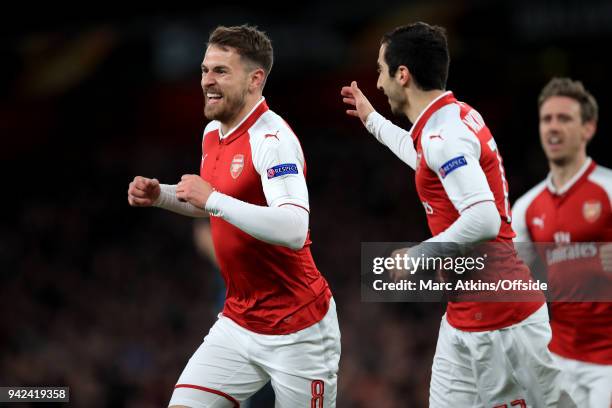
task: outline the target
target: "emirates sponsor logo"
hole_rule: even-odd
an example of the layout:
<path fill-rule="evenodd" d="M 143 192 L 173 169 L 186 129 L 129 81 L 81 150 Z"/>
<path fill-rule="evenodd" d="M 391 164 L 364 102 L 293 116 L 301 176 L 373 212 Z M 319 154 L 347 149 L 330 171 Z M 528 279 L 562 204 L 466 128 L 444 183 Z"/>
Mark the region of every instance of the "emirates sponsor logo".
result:
<path fill-rule="evenodd" d="M 592 258 L 596 256 L 598 252 L 597 247 L 594 243 L 573 243 L 575 244 L 563 245 L 552 249 L 546 250 L 546 258 L 548 266 L 561 262 L 578 260 L 588 258 Z"/>
<path fill-rule="evenodd" d="M 583 205 L 583 215 L 586 221 L 590 223 L 594 222 L 599 218 L 601 214 L 602 206 L 601 202 L 596 200 L 586 201 Z"/>
<path fill-rule="evenodd" d="M 240 175 L 241 174 L 244 167 L 244 155 L 242 154 L 236 154 L 233 158 L 230 167 L 230 175 L 231 175 L 233 179 L 237 179 Z"/>

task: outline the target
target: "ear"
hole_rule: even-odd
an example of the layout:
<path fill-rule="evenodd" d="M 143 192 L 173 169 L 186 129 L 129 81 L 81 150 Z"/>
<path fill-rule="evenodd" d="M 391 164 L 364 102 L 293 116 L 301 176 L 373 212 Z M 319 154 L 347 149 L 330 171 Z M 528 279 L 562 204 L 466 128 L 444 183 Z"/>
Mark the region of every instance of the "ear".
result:
<path fill-rule="evenodd" d="M 584 138 L 587 143 L 589 143 L 593 137 L 596 131 L 597 126 L 595 121 L 588 121 L 590 122 L 586 122 L 583 124 L 584 134 Z"/>
<path fill-rule="evenodd" d="M 250 76 L 250 83 L 249 88 L 253 89 L 262 88 L 265 82 L 266 76 L 265 71 L 261 68 L 257 68 L 257 69 L 253 71 L 249 74 Z"/>
<path fill-rule="evenodd" d="M 406 66 L 402 65 L 400 65 L 397 70 L 395 76 L 402 86 L 408 86 L 409 83 L 411 79 L 411 75 L 410 72 Z"/>

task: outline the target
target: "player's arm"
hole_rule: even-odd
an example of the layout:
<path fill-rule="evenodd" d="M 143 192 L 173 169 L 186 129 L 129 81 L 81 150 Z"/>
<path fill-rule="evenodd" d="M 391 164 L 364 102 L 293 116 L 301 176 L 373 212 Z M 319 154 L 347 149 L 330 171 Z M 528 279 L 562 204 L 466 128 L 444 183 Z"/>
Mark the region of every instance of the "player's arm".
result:
<path fill-rule="evenodd" d="M 404 129 L 394 124 L 375 111 L 371 104 L 358 87 L 354 80 L 350 87 L 346 86 L 342 88 L 341 93 L 344 102 L 354 108 L 346 111 L 348 115 L 359 117 L 366 128 L 378 141 L 385 145 L 398 157 L 412 168 L 416 169 L 416 160 L 417 156 L 410 133 Z"/>
<path fill-rule="evenodd" d="M 134 207 L 150 207 L 152 206 L 161 208 L 183 215 L 193 217 L 206 217 L 208 214 L 202 209 L 196 207 L 188 202 L 180 201 L 176 195 L 176 185 L 160 184 L 157 179 L 152 179 L 140 176 L 136 176 L 129 186 L 128 191 L 128 203 Z"/>
<path fill-rule="evenodd" d="M 263 189 L 268 206 L 260 206 L 248 203 L 218 192 L 213 192 L 206 202 L 206 209 L 211 215 L 220 217 L 250 235 L 260 240 L 271 244 L 284 246 L 295 250 L 303 248 L 308 233 L 309 215 L 308 193 L 303 172 L 304 162 L 302 153 L 296 138 L 287 131 L 275 138 L 255 137 L 252 145 L 253 164 L 260 176 Z"/>
<path fill-rule="evenodd" d="M 512 227 L 517 236 L 514 239 L 516 249 L 518 254 L 525 263 L 530 266 L 533 266 L 537 258 L 537 254 L 533 245 L 526 220 L 526 214 L 529 203 L 528 197 L 524 196 L 518 199 L 512 208 Z"/>
<path fill-rule="evenodd" d="M 406 253 L 410 256 L 424 256 L 428 257 L 445 256 L 454 256 L 472 248 L 475 244 L 496 238 L 501 226 L 501 217 L 495 204 L 494 197 L 479 161 L 480 155 L 480 142 L 469 130 L 459 127 L 445 130 L 453 133 L 434 138 L 423 135 L 421 139 L 425 160 L 428 167 L 437 174 L 449 199 L 460 215 L 446 230 L 416 246 L 395 251 L 393 255 Z M 392 272 L 391 277 L 396 280 L 404 278 L 407 271 L 401 270 Z"/>
<path fill-rule="evenodd" d="M 426 241 L 428 242 L 454 242 L 471 244 L 490 240 L 498 235 L 501 224 L 501 218 L 496 206 L 494 197 L 479 161 L 480 157 L 480 144 L 477 138 L 467 128 L 457 125 L 454 129 L 448 130 L 454 133 L 444 138 L 422 138 L 424 156 L 428 167 L 436 173 L 441 182 L 446 193 L 453 205 L 460 215 L 457 220 L 443 232 Z"/>

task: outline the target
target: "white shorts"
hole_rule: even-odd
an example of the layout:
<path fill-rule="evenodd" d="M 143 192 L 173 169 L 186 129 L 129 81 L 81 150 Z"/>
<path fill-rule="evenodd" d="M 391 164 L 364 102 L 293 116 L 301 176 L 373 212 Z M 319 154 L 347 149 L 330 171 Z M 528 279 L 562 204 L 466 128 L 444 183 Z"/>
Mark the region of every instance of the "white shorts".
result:
<path fill-rule="evenodd" d="M 612 365 L 603 365 L 584 362 L 565 358 L 553 353 L 552 354 L 554 359 L 557 363 L 561 370 L 561 376 L 560 385 L 561 389 L 567 392 L 574 400 L 578 408 L 608 408 L 612 407 Z"/>
<path fill-rule="evenodd" d="M 453 328 L 443 316 L 432 368 L 432 376 L 430 386 L 430 408 L 494 408 L 557 407 L 560 397 L 557 379 L 560 373 L 547 346 L 551 338 L 551 332 L 546 304 L 519 324 L 498 330 L 479 332 L 467 332 Z"/>
<path fill-rule="evenodd" d="M 304 407 L 321 408 L 336 407 L 337 376 L 340 354 L 340 336 L 335 303 L 332 297 L 328 311 L 321 321 L 303 330 L 285 335 L 265 335 L 252 332 L 240 326 L 232 320 L 221 315 L 210 330 L 204 341 L 191 358 L 180 376 L 170 401 L 169 405 L 183 405 L 194 408 L 212 407 L 216 408 L 237 407 L 270 381 L 275 393 L 277 407 L 287 408 Z"/>

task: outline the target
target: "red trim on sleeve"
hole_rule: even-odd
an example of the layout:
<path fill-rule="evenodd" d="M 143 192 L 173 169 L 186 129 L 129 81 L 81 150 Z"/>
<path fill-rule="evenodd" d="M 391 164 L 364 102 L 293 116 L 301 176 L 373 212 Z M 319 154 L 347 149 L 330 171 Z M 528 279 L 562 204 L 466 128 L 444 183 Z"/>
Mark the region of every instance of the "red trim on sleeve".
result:
<path fill-rule="evenodd" d="M 218 390 L 213 389 L 196 385 L 188 384 L 177 384 L 174 389 L 181 388 L 189 388 L 215 394 L 221 396 L 225 398 L 234 404 L 234 408 L 238 408 L 240 407 L 240 403 L 235 399 L 229 395 Z"/>
<path fill-rule="evenodd" d="M 472 204 L 471 204 L 462 210 L 461 213 L 462 213 L 466 210 L 478 204 L 485 202 L 491 202 L 495 204 L 495 201 L 491 199 L 487 199 L 489 200 L 484 200 L 478 201 Z"/>
<path fill-rule="evenodd" d="M 292 203 L 282 203 L 284 204 L 279 204 L 278 207 L 280 207 L 286 205 L 292 205 L 303 209 L 307 212 L 310 213 L 308 209 L 300 205 Z"/>

